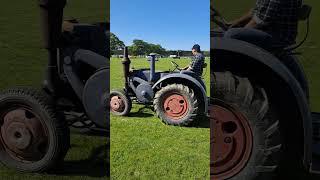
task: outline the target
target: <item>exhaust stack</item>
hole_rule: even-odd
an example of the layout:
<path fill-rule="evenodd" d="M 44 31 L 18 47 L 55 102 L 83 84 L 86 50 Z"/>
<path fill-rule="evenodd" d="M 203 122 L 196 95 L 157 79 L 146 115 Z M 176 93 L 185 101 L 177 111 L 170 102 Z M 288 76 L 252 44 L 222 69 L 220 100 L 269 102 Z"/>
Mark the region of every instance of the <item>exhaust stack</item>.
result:
<path fill-rule="evenodd" d="M 44 47 L 49 50 L 55 48 L 59 47 L 59 39 L 61 34 L 63 15 L 63 10 L 66 4 L 66 0 L 39 0 L 40 11 L 40 15 L 42 30 L 43 37 L 44 43 Z"/>
<path fill-rule="evenodd" d="M 128 51 L 128 47 L 125 47 L 124 50 L 124 54 L 122 62 L 123 66 L 123 69 L 125 81 L 124 80 L 125 85 L 125 89 L 128 89 L 129 88 L 129 84 L 128 80 L 130 67 L 131 62 L 129 58 Z"/>
<path fill-rule="evenodd" d="M 148 56 L 152 57 L 149 59 L 150 63 L 150 82 L 153 82 L 154 81 L 155 71 L 155 67 L 156 55 L 158 54 L 154 53 L 152 53 Z"/>
<path fill-rule="evenodd" d="M 66 0 L 39 0 L 40 12 L 41 25 L 42 29 L 44 48 L 48 49 L 48 65 L 46 75 L 46 77 L 44 81 L 44 85 L 46 89 L 53 93 L 55 92 L 55 83 L 58 76 L 57 73 L 58 48 L 60 47 L 60 41 L 62 29 L 63 14 L 63 10 L 66 4 Z"/>

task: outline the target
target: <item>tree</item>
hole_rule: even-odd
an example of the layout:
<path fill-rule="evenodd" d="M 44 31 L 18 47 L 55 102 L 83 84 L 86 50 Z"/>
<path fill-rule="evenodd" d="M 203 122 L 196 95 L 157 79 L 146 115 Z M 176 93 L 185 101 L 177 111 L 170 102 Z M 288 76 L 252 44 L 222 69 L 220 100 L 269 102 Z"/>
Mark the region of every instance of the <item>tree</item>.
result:
<path fill-rule="evenodd" d="M 133 43 L 132 46 L 129 47 L 130 53 L 135 56 L 142 55 L 147 55 L 151 53 L 165 54 L 166 52 L 166 50 L 160 45 L 159 44 L 157 45 L 150 43 L 148 43 L 142 40 L 136 39 L 132 41 L 134 42 Z"/>
<path fill-rule="evenodd" d="M 111 33 L 110 34 L 110 51 L 111 55 L 115 54 L 116 51 L 123 49 L 125 45 L 124 42 L 119 39 L 115 34 Z"/>
<path fill-rule="evenodd" d="M 132 46 L 130 47 L 131 53 L 135 56 L 141 55 L 145 55 L 147 53 L 148 47 L 148 43 L 142 40 L 134 39 L 133 42 Z"/>
<path fill-rule="evenodd" d="M 149 44 L 149 50 L 148 54 L 153 53 L 155 53 L 159 54 L 164 55 L 166 54 L 166 49 L 164 49 L 161 45 L 157 44 L 158 45 L 153 44 Z"/>

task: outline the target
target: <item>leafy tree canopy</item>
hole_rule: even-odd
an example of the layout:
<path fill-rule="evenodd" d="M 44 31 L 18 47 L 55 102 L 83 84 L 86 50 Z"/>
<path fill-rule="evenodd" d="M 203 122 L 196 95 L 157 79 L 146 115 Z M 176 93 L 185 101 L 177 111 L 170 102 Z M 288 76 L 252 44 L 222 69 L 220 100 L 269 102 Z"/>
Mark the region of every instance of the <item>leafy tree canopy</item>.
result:
<path fill-rule="evenodd" d="M 119 39 L 115 34 L 111 33 L 110 34 L 110 51 L 111 55 L 115 54 L 115 52 L 119 51 L 117 50 L 121 50 L 123 49 L 125 45 L 124 42 Z"/>
<path fill-rule="evenodd" d="M 151 53 L 156 53 L 162 55 L 166 54 L 166 49 L 164 49 L 161 45 L 157 44 L 148 43 L 142 40 L 136 39 L 132 41 L 134 42 L 133 43 L 129 48 L 130 53 L 135 56 L 142 55 L 147 55 Z"/>

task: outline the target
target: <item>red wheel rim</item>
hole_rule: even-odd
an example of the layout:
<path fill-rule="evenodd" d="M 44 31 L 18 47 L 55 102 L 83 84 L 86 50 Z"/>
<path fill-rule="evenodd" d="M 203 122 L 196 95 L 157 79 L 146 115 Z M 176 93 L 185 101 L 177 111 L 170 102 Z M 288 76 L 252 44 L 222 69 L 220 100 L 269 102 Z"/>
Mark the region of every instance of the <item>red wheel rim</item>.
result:
<path fill-rule="evenodd" d="M 26 162 L 33 162 L 41 160 L 45 155 L 48 149 L 49 144 L 48 131 L 38 115 L 36 115 L 31 109 L 24 107 L 20 107 L 16 108 L 13 108 L 5 112 L 2 112 L 0 121 L 1 126 L 0 130 L 1 132 L 0 145 L 0 149 L 5 151 L 11 157 L 19 161 Z"/>
<path fill-rule="evenodd" d="M 253 138 L 251 129 L 247 119 L 243 114 L 230 107 L 226 106 L 215 105 L 211 105 L 209 113 L 210 117 L 211 137 L 211 164 L 210 162 L 211 170 L 211 176 L 214 179 L 227 179 L 232 177 L 237 174 L 245 167 L 247 163 L 250 158 L 253 144 Z"/>
<path fill-rule="evenodd" d="M 123 112 L 125 108 L 125 104 L 123 100 L 120 96 L 113 96 L 111 99 L 110 103 L 111 111 L 116 112 Z"/>
<path fill-rule="evenodd" d="M 179 120 L 187 115 L 189 106 L 187 100 L 183 95 L 175 93 L 173 93 L 166 96 L 163 101 L 163 106 L 165 114 L 167 117 L 173 120 Z"/>

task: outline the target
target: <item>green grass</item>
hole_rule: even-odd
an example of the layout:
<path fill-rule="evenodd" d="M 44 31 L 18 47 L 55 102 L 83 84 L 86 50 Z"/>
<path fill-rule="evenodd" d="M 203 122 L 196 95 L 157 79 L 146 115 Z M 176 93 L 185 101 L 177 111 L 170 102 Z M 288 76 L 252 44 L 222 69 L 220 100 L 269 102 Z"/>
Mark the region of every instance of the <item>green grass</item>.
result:
<path fill-rule="evenodd" d="M 0 8 L 1 13 L 0 22 L 0 52 L 1 56 L 0 61 L 0 89 L 16 86 L 25 86 L 40 87 L 43 77 L 46 64 L 46 51 L 41 48 L 41 38 L 39 21 L 39 12 L 37 4 L 38 1 L 29 1 L 11 0 L 2 2 Z M 76 134 L 72 134 L 71 139 L 71 148 L 65 160 L 64 171 L 56 175 L 34 174 L 21 174 L 1 166 L 0 169 L 0 179 L 16 180 L 21 179 L 77 179 L 81 180 L 88 179 L 106 179 L 107 169 L 105 166 L 107 160 L 106 155 L 106 148 L 107 138 L 95 137 Z M 66 17 L 73 17 L 78 18 L 82 22 L 102 22 L 108 20 L 107 8 L 107 1 L 100 1 L 96 0 L 88 2 L 87 0 L 68 0 L 68 5 L 66 9 Z"/>
<path fill-rule="evenodd" d="M 123 117 L 111 116 L 111 148 L 110 152 L 111 172 L 111 177 L 117 179 L 126 179 L 130 177 L 133 179 L 204 179 L 209 179 L 209 134 L 210 130 L 206 128 L 195 128 L 177 127 L 165 125 L 156 117 L 151 109 L 141 105 L 134 104 L 133 108 L 129 117 Z M 123 88 L 123 77 L 121 59 L 112 58 L 111 61 L 111 89 L 119 88 Z M 170 62 L 171 59 L 160 59 L 156 64 L 156 70 L 168 70 L 173 67 Z M 148 67 L 148 62 L 143 59 L 132 59 L 132 66 L 136 69 Z M 182 67 L 187 65 L 191 61 L 188 59 L 175 60 Z M 209 88 L 209 70 L 206 71 L 205 81 Z"/>

